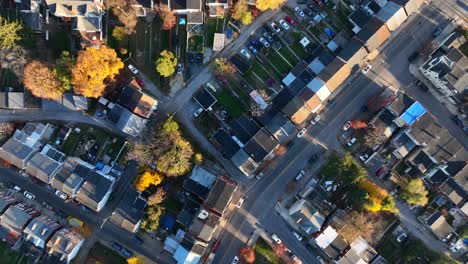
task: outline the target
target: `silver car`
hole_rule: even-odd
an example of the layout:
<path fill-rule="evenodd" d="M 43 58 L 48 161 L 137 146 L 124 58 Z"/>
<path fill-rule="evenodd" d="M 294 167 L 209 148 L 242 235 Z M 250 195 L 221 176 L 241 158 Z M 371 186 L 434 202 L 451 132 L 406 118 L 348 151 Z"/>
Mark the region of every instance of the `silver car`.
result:
<path fill-rule="evenodd" d="M 259 41 L 265 46 L 263 47 L 269 48 L 270 46 L 269 42 L 264 38 L 262 36 Z"/>

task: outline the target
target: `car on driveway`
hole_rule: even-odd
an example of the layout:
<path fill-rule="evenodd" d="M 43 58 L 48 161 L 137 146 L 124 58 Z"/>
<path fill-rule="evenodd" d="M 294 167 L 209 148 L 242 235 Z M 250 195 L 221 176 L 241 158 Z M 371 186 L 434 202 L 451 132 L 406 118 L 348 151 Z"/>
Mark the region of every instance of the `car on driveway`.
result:
<path fill-rule="evenodd" d="M 459 115 L 452 115 L 451 118 L 451 120 L 455 122 L 457 125 L 462 126 L 463 126 L 463 122 L 462 121 L 458 116 Z"/>
<path fill-rule="evenodd" d="M 285 20 L 281 19 L 282 20 L 279 20 L 280 25 L 286 30 L 287 30 L 291 27 L 289 25 Z"/>
<path fill-rule="evenodd" d="M 128 68 L 133 74 L 138 74 L 139 73 L 138 69 L 131 64 L 130 65 L 129 63 Z"/>
<path fill-rule="evenodd" d="M 203 64 L 203 54 L 201 53 L 197 53 L 196 58 L 197 65 L 198 64 Z"/>
<path fill-rule="evenodd" d="M 202 107 L 198 108 L 194 113 L 195 114 L 193 114 L 195 118 L 197 117 L 204 111 Z"/>
<path fill-rule="evenodd" d="M 141 88 L 144 88 L 145 84 L 144 83 L 141 79 L 135 78 L 135 80 L 138 84 L 138 86 L 139 84 Z"/>
<path fill-rule="evenodd" d="M 180 62 L 177 66 L 177 74 L 181 75 L 183 72 L 183 66 Z"/>
<path fill-rule="evenodd" d="M 349 141 L 347 142 L 347 146 L 350 147 L 355 143 L 357 139 L 354 137 Z"/>
<path fill-rule="evenodd" d="M 281 239 L 275 234 L 272 234 L 271 237 L 274 241 L 275 243 L 280 244 L 282 243 Z"/>
<path fill-rule="evenodd" d="M 36 199 L 35 195 L 27 191 L 25 191 L 24 194 L 25 197 L 31 200 L 35 200 Z"/>
<path fill-rule="evenodd" d="M 289 16 L 285 16 L 285 18 L 284 18 L 290 25 L 295 26 L 296 26 L 297 23 L 293 20 L 295 19 L 293 19 Z"/>
<path fill-rule="evenodd" d="M 302 241 L 303 237 L 295 231 L 293 231 L 293 235 L 295 236 L 298 241 Z"/>
<path fill-rule="evenodd" d="M 263 32 L 262 36 L 270 42 L 273 42 L 274 40 L 272 36 L 267 32 Z"/>
<path fill-rule="evenodd" d="M 372 66 L 368 64 L 367 66 L 363 68 L 361 72 L 363 73 L 361 74 L 366 74 L 371 70 Z"/>
<path fill-rule="evenodd" d="M 306 130 L 308 129 L 304 128 L 300 130 L 297 135 L 297 139 L 298 138 L 304 137 L 302 136 L 308 131 Z"/>
<path fill-rule="evenodd" d="M 397 241 L 400 243 L 401 243 L 409 236 L 404 232 L 402 233 L 397 237 Z"/>
<path fill-rule="evenodd" d="M 262 43 L 264 47 L 269 48 L 270 46 L 269 42 L 264 38 L 260 38 L 260 42 Z"/>
<path fill-rule="evenodd" d="M 122 246 L 116 242 L 114 241 L 112 241 L 111 244 L 111 248 L 115 250 L 116 251 L 120 252 L 122 250 Z"/>
<path fill-rule="evenodd" d="M 240 54 L 246 58 L 247 59 L 251 59 L 251 56 L 249 52 L 245 49 L 241 49 L 240 52 Z"/>
<path fill-rule="evenodd" d="M 21 192 L 22 189 L 18 186 L 15 185 L 13 189 L 13 191 L 17 192 Z"/>
<path fill-rule="evenodd" d="M 279 33 L 281 30 L 275 22 L 272 22 L 270 25 L 273 29 L 275 32 Z"/>
<path fill-rule="evenodd" d="M 300 17 L 304 17 L 305 15 L 303 11 L 299 7 L 295 7 L 295 11 Z"/>

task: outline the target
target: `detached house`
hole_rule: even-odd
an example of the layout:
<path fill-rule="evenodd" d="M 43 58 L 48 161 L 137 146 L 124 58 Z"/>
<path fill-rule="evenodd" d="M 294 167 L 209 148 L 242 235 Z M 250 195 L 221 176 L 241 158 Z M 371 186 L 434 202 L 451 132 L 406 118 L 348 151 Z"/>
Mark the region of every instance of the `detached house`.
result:
<path fill-rule="evenodd" d="M 221 216 L 223 215 L 227 207 L 230 203 L 232 199 L 233 194 L 237 189 L 237 187 L 234 182 L 233 182 L 228 179 L 218 178 L 215 183 L 204 204 L 213 212 Z"/>
<path fill-rule="evenodd" d="M 56 232 L 48 242 L 46 250 L 47 255 L 47 262 L 52 263 L 70 263 L 75 258 L 79 251 L 85 239 L 76 231 L 72 229 L 64 228 Z"/>

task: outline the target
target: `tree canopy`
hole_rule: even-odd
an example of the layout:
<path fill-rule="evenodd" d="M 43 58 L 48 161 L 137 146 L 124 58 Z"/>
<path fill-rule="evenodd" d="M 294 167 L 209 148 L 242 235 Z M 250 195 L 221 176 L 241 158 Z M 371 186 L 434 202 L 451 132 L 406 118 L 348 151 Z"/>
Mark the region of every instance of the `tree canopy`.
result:
<path fill-rule="evenodd" d="M 148 205 L 151 206 L 157 205 L 162 203 L 164 201 L 166 194 L 166 193 L 163 188 L 159 187 L 160 188 L 157 188 L 156 192 L 149 196 L 148 199 Z"/>
<path fill-rule="evenodd" d="M 160 74 L 161 76 L 165 77 L 169 77 L 173 75 L 175 71 L 175 69 L 177 65 L 177 59 L 173 53 L 167 50 L 163 50 L 160 54 L 160 57 L 157 59 L 156 64 L 156 69 Z"/>
<path fill-rule="evenodd" d="M 158 173 L 152 170 L 146 170 L 145 172 L 137 176 L 134 180 L 134 184 L 136 189 L 140 191 L 144 191 L 151 185 L 159 185 L 162 181 L 163 177 Z"/>
<path fill-rule="evenodd" d="M 168 5 L 162 4 L 161 4 L 156 7 L 157 12 L 158 12 L 162 22 L 162 29 L 164 30 L 168 30 L 172 28 L 176 25 L 176 19 L 175 12 L 170 9 Z"/>
<path fill-rule="evenodd" d="M 76 62 L 76 59 L 67 51 L 63 51 L 55 66 L 54 71 L 60 84 L 60 89 L 64 91 L 66 91 L 70 90 L 72 86 L 71 84 L 71 80 L 72 76 L 71 71 Z"/>
<path fill-rule="evenodd" d="M 159 224 L 160 217 L 164 214 L 164 207 L 158 205 L 156 206 L 152 206 L 148 207 L 146 214 L 141 223 L 141 227 L 146 230 L 152 232 L 150 231 L 154 231 L 158 228 Z"/>
<path fill-rule="evenodd" d="M 127 259 L 127 264 L 143 264 L 145 263 L 140 257 L 136 256 L 132 257 Z"/>
<path fill-rule="evenodd" d="M 232 16 L 234 19 L 239 20 L 243 23 L 241 24 L 247 25 L 251 24 L 253 21 L 253 17 L 252 13 L 249 8 L 247 2 L 244 0 L 239 0 L 234 6 L 234 10 Z"/>
<path fill-rule="evenodd" d="M 256 8 L 257 8 L 262 11 L 266 11 L 268 9 L 276 9 L 280 8 L 282 4 L 286 2 L 286 0 L 256 0 Z"/>
<path fill-rule="evenodd" d="M 235 67 L 225 58 L 216 58 L 214 61 L 213 68 L 216 74 L 221 75 L 227 76 L 228 77 L 232 77 L 236 72 L 237 71 Z"/>
<path fill-rule="evenodd" d="M 408 202 L 408 203 L 416 205 L 426 205 L 428 201 L 428 192 L 426 189 L 422 180 L 418 178 L 419 179 L 413 179 L 409 181 L 407 185 L 403 187 L 400 193 L 400 197 Z"/>
<path fill-rule="evenodd" d="M 253 249 L 252 248 L 243 247 L 240 251 L 240 257 L 243 261 L 244 263 L 249 264 L 254 263 L 255 261 L 255 253 Z"/>
<path fill-rule="evenodd" d="M 24 69 L 23 80 L 25 87 L 35 96 L 40 98 L 49 99 L 57 99 L 61 97 L 64 91 L 61 88 L 61 84 L 58 79 L 56 74 L 46 65 L 38 61 L 34 60 L 27 64 Z"/>
<path fill-rule="evenodd" d="M 98 98 L 103 94 L 106 86 L 106 82 L 113 81 L 115 77 L 123 67 L 123 63 L 117 56 L 116 52 L 111 48 L 102 45 L 99 49 L 92 47 L 87 47 L 86 49 L 79 52 L 76 63 L 72 70 L 72 83 L 74 86 L 75 93 L 88 97 Z"/>
<path fill-rule="evenodd" d="M 19 35 L 19 31 L 23 28 L 21 24 L 17 22 L 13 21 L 9 22 L 6 18 L 0 17 L 0 48 L 10 48 L 16 46 L 17 42 L 21 40 L 21 36 Z"/>
<path fill-rule="evenodd" d="M 134 33 L 138 20 L 137 14 L 134 8 L 134 4 L 136 4 L 136 0 L 106 0 L 106 4 L 109 9 L 111 9 L 114 15 L 117 16 L 118 20 L 122 23 L 124 31 L 128 36 Z"/>

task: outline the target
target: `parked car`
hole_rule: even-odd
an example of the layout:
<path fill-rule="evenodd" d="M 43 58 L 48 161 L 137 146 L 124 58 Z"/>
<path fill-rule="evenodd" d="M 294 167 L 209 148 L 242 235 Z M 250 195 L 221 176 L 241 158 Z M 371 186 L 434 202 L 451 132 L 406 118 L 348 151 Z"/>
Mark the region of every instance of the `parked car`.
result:
<path fill-rule="evenodd" d="M 302 264 L 302 261 L 295 255 L 293 255 L 292 257 L 292 261 L 293 260 L 295 264 Z"/>
<path fill-rule="evenodd" d="M 183 73 L 183 65 L 180 63 L 178 63 L 177 68 L 177 74 L 179 74 L 179 75 Z"/>
<path fill-rule="evenodd" d="M 455 122 L 457 125 L 462 126 L 463 126 L 463 122 L 462 121 L 458 116 L 459 115 L 452 115 L 451 118 L 451 120 Z"/>
<path fill-rule="evenodd" d="M 244 199 L 242 196 L 237 203 L 236 206 L 237 208 L 241 208 L 242 205 L 244 201 Z"/>
<path fill-rule="evenodd" d="M 429 90 L 429 89 L 424 83 L 419 80 L 417 82 L 416 80 L 416 85 L 422 90 L 426 92 L 430 91 Z"/>
<path fill-rule="evenodd" d="M 399 186 L 398 184 L 390 193 L 391 195 L 395 195 L 401 188 L 400 184 Z"/>
<path fill-rule="evenodd" d="M 138 69 L 131 64 L 130 65 L 129 63 L 128 68 L 132 73 L 136 75 L 137 74 L 139 73 Z"/>
<path fill-rule="evenodd" d="M 386 170 L 385 167 L 381 167 L 381 169 L 380 167 L 376 173 L 376 176 L 379 177 L 380 177 L 384 174 Z"/>
<path fill-rule="evenodd" d="M 284 18 L 290 25 L 295 26 L 296 26 L 297 23 L 289 16 L 285 16 L 285 18 Z"/>
<path fill-rule="evenodd" d="M 275 32 L 279 33 L 281 30 L 275 22 L 272 22 L 270 25 L 273 29 Z"/>
<path fill-rule="evenodd" d="M 350 147 L 355 143 L 357 139 L 353 137 L 350 141 L 347 142 L 347 146 Z"/>
<path fill-rule="evenodd" d="M 121 253 L 124 257 L 129 258 L 133 256 L 133 252 L 132 252 L 129 250 L 125 248 L 122 248 Z"/>
<path fill-rule="evenodd" d="M 402 233 L 397 237 L 397 241 L 400 243 L 401 243 L 409 236 L 404 232 Z"/>
<path fill-rule="evenodd" d="M 262 43 L 264 47 L 269 48 L 270 46 L 270 45 L 266 39 L 262 38 L 260 38 L 260 42 Z"/>
<path fill-rule="evenodd" d="M 251 58 L 251 56 L 249 52 L 245 49 L 241 49 L 240 52 L 240 54 L 246 58 L 246 59 L 250 60 Z"/>
<path fill-rule="evenodd" d="M 293 235 L 295 236 L 298 241 L 302 241 L 303 237 L 300 235 L 295 231 L 293 231 Z"/>
<path fill-rule="evenodd" d="M 235 256 L 232 261 L 231 264 L 238 264 L 239 262 L 239 257 L 237 256 Z"/>
<path fill-rule="evenodd" d="M 202 64 L 203 62 L 203 54 L 201 53 L 197 53 L 196 56 L 196 60 L 197 64 Z"/>
<path fill-rule="evenodd" d="M 314 1 L 319 7 L 323 7 L 324 5 L 323 1 L 319 0 L 314 0 Z"/>
<path fill-rule="evenodd" d="M 275 243 L 280 244 L 282 243 L 281 239 L 275 234 L 272 234 L 271 238 L 273 239 Z"/>
<path fill-rule="evenodd" d="M 319 115 L 318 115 L 313 119 L 311 120 L 311 124 L 314 125 L 320 121 L 321 120 L 321 116 Z"/>
<path fill-rule="evenodd" d="M 31 200 L 35 200 L 36 199 L 35 195 L 27 191 L 25 191 L 24 194 L 25 197 Z"/>
<path fill-rule="evenodd" d="M 138 245 L 142 245 L 144 243 L 143 239 L 142 239 L 136 235 L 134 233 L 131 237 L 131 239 L 137 243 Z"/>
<path fill-rule="evenodd" d="M 267 32 L 263 32 L 262 36 L 270 42 L 273 42 L 274 40 L 272 36 Z"/>
<path fill-rule="evenodd" d="M 299 181 L 305 174 L 305 172 L 302 168 L 302 171 L 301 169 L 295 178 L 295 181 Z"/>
<path fill-rule="evenodd" d="M 282 20 L 279 20 L 280 25 L 286 30 L 287 30 L 291 27 L 289 25 L 285 20 L 281 19 Z"/>
<path fill-rule="evenodd" d="M 365 162 L 369 157 L 369 156 L 366 152 L 366 154 L 359 156 L 359 159 L 363 162 Z"/>
<path fill-rule="evenodd" d="M 438 28 L 434 31 L 432 35 L 434 39 L 435 38 L 439 36 L 441 34 L 442 30 L 440 27 Z"/>
<path fill-rule="evenodd" d="M 256 179 L 259 180 L 263 177 L 263 172 L 260 172 L 260 173 L 256 175 Z"/>
<path fill-rule="evenodd" d="M 294 7 L 296 8 L 294 9 L 297 14 L 301 17 L 304 17 L 305 15 L 303 11 L 298 7 Z"/>
<path fill-rule="evenodd" d="M 316 258 L 320 263 L 321 264 L 325 264 L 325 262 L 321 256 L 316 256 Z"/>
<path fill-rule="evenodd" d="M 351 127 L 351 122 L 349 121 L 344 125 L 343 130 L 346 131 Z"/>
<path fill-rule="evenodd" d="M 195 118 L 199 116 L 204 110 L 201 106 L 200 108 L 199 108 L 194 112 L 194 116 Z"/>
<path fill-rule="evenodd" d="M 305 134 L 307 130 L 308 129 L 304 128 L 300 130 L 297 135 L 297 138 L 299 138 L 303 137 L 304 133 Z"/>
<path fill-rule="evenodd" d="M 138 84 L 138 86 L 139 84 L 141 88 L 144 88 L 145 84 L 144 83 L 141 79 L 135 78 L 135 80 Z"/>
<path fill-rule="evenodd" d="M 55 196 L 56 195 L 62 199 L 64 200 L 68 199 L 68 196 L 64 193 L 58 190 L 55 192 Z"/>
<path fill-rule="evenodd" d="M 367 66 L 363 68 L 361 72 L 363 73 L 361 74 L 366 74 L 371 70 L 372 66 L 368 64 Z"/>
<path fill-rule="evenodd" d="M 303 8 L 305 9 L 303 10 L 305 14 L 307 14 L 309 16 L 313 16 L 314 14 L 314 12 L 310 9 L 306 7 L 307 8 Z"/>
<path fill-rule="evenodd" d="M 195 60 L 193 53 L 188 53 L 188 61 L 191 63 L 193 63 Z"/>
<path fill-rule="evenodd" d="M 248 48 L 253 54 L 257 54 L 258 50 L 252 45 L 251 44 Z"/>
<path fill-rule="evenodd" d="M 122 250 L 122 246 L 116 242 L 114 241 L 112 241 L 111 244 L 111 248 L 115 250 L 116 251 L 120 252 Z"/>
<path fill-rule="evenodd" d="M 15 185 L 13 189 L 13 191 L 17 192 L 21 192 L 22 189 L 18 186 Z"/>

